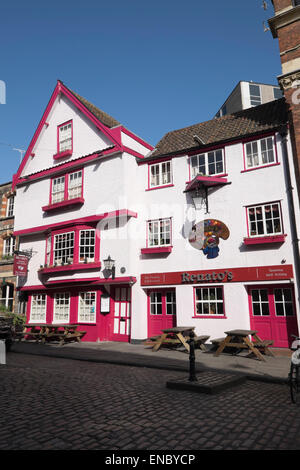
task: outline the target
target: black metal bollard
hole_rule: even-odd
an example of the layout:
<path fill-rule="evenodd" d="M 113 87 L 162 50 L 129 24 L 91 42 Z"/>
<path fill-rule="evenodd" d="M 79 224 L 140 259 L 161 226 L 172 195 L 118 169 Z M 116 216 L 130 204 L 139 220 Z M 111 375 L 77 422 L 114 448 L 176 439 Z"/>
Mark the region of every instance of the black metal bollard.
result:
<path fill-rule="evenodd" d="M 193 382 L 197 381 L 197 378 L 195 372 L 195 340 L 194 342 L 195 333 L 192 331 L 190 334 L 190 340 L 188 341 L 190 349 L 189 357 L 189 361 L 190 365 L 189 370 L 190 375 L 189 376 L 189 381 Z"/>

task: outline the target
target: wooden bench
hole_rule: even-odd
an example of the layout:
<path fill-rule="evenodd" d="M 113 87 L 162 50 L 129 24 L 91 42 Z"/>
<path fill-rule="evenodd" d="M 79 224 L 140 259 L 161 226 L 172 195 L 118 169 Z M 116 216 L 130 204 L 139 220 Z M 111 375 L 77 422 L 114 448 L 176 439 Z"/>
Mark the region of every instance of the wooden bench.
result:
<path fill-rule="evenodd" d="M 194 338 L 195 344 L 195 348 L 198 348 L 206 352 L 205 343 L 210 337 L 211 336 L 203 335 L 201 336 L 195 336 Z"/>
<path fill-rule="evenodd" d="M 263 352 L 265 354 L 274 357 L 274 356 L 273 352 L 269 349 L 269 346 L 272 346 L 274 342 L 273 340 L 262 340 L 258 341 L 253 341 L 253 345 L 259 350 Z"/>

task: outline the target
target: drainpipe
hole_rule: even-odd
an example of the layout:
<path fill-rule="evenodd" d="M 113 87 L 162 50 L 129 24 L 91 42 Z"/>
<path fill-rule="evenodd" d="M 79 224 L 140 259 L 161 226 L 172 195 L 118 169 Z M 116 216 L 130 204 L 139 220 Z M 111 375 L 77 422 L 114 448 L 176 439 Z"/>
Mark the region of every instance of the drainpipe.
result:
<path fill-rule="evenodd" d="M 287 139 L 288 130 L 287 129 L 287 125 L 283 125 L 279 130 L 281 137 L 281 142 L 283 158 L 283 164 L 285 172 L 286 180 L 286 189 L 287 193 L 290 224 L 292 240 L 292 244 L 294 259 L 296 284 L 299 308 L 300 313 L 300 296 L 299 292 L 300 284 L 300 266 L 299 245 L 299 241 L 296 222 L 294 201 L 293 192 L 294 188 L 292 187 L 291 178 L 291 174 L 289 160 L 288 156 Z"/>

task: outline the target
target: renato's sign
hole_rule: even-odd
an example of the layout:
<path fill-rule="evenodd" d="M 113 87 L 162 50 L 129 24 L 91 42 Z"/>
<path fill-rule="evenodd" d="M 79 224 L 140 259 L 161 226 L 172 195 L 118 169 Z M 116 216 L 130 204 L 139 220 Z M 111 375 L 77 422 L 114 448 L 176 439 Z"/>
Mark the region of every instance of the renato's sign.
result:
<path fill-rule="evenodd" d="M 220 269 L 201 271 L 188 271 L 161 273 L 157 273 L 141 274 L 141 286 L 179 285 L 184 284 L 209 283 L 215 283 L 219 282 L 223 283 L 238 282 L 263 281 L 293 280 L 293 265 L 276 265 L 274 266 L 263 266 L 238 268 Z"/>

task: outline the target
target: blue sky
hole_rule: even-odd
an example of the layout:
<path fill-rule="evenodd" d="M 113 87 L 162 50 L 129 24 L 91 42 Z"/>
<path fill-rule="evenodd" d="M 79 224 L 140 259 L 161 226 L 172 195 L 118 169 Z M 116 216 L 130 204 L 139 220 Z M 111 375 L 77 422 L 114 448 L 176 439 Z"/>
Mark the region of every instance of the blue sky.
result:
<path fill-rule="evenodd" d="M 248 80 L 277 84 L 276 78 L 281 72 L 278 43 L 269 32 L 263 33 L 263 22 L 273 15 L 271 0 L 267 12 L 262 7 L 262 0 L 217 0 L 208 2 L 197 0 L 153 0 L 149 2 L 141 0 L 116 0 L 110 3 L 99 0 L 86 0 L 82 2 L 52 0 L 44 6 L 43 2 L 32 0 L 24 1 L 16 0 L 0 7 L 0 79 L 6 83 L 6 104 L 0 104 L 0 154 L 1 164 L 0 183 L 9 182 L 20 164 L 20 154 L 12 148 L 26 149 L 34 133 L 58 79 L 153 145 L 167 132 L 212 118 L 239 80 Z"/>

